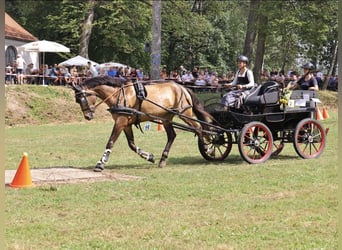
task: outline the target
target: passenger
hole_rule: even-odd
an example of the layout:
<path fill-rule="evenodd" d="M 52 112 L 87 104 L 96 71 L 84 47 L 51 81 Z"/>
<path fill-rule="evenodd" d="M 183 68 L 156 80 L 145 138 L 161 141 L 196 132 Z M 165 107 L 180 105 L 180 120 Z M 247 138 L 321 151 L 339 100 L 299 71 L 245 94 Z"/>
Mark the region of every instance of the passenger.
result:
<path fill-rule="evenodd" d="M 293 84 L 289 84 L 287 87 L 287 89 L 291 89 L 292 90 L 296 89 L 307 90 L 311 90 L 318 91 L 319 89 L 318 84 L 316 79 L 311 72 L 314 68 L 313 64 L 311 63 L 307 63 L 302 66 L 302 67 L 304 71 L 304 75 L 297 81 Z"/>
<path fill-rule="evenodd" d="M 229 92 L 223 96 L 221 100 L 221 104 L 227 109 L 227 107 L 231 107 L 240 108 L 245 96 L 247 96 L 250 92 L 249 90 L 255 86 L 254 78 L 253 74 L 251 70 L 247 68 L 247 65 L 249 61 L 247 57 L 242 55 L 240 55 L 237 61 L 238 65 L 238 70 L 235 75 L 233 82 L 226 84 L 224 84 L 224 87 L 229 88 L 236 87 L 236 89 Z"/>

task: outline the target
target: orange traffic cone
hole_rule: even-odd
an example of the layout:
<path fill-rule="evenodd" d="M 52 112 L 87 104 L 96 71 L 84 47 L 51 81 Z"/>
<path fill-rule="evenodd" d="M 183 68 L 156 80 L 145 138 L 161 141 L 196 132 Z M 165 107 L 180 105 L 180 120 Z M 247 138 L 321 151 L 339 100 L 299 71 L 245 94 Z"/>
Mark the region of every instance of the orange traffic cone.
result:
<path fill-rule="evenodd" d="M 160 120 L 158 120 L 158 131 L 164 131 L 164 126 L 162 124 Z"/>
<path fill-rule="evenodd" d="M 11 184 L 9 186 L 14 188 L 31 187 L 32 185 L 32 179 L 29 167 L 29 161 L 28 163 L 27 153 L 24 153 L 21 161 L 17 171 L 13 179 Z"/>
<path fill-rule="evenodd" d="M 325 107 L 323 107 L 323 118 L 325 119 L 329 119 L 329 115 Z"/>
<path fill-rule="evenodd" d="M 322 114 L 319 109 L 320 108 L 316 107 L 316 120 L 323 120 L 323 118 Z"/>

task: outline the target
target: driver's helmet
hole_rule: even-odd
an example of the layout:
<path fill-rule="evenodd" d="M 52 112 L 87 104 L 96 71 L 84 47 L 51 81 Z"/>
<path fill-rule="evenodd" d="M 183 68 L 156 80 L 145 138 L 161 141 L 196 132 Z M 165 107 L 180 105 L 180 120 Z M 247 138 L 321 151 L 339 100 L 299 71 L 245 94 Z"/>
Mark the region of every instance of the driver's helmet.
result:
<path fill-rule="evenodd" d="M 237 60 L 237 62 L 245 62 L 247 65 L 249 62 L 249 61 L 248 57 L 244 56 L 245 55 L 240 55 Z"/>
<path fill-rule="evenodd" d="M 311 63 L 307 63 L 302 66 L 303 69 L 307 69 L 311 70 L 314 69 L 314 65 Z"/>

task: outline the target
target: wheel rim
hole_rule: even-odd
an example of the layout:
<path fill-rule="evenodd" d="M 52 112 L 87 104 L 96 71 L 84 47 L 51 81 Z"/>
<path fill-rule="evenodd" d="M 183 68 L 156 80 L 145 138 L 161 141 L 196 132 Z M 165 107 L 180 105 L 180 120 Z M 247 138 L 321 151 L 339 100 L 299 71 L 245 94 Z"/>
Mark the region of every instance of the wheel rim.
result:
<path fill-rule="evenodd" d="M 270 156 L 272 152 L 272 148 L 273 140 L 271 132 L 267 127 L 267 126 L 261 123 L 257 122 L 253 123 L 253 121 L 250 125 L 246 125 L 243 129 L 240 136 L 239 150 L 241 155 L 247 162 L 252 163 L 261 163 L 267 160 Z"/>
<path fill-rule="evenodd" d="M 295 134 L 294 145 L 297 153 L 300 156 L 307 159 L 311 158 L 315 158 L 319 156 L 323 151 L 325 147 L 325 132 L 323 128 L 316 120 L 306 119 L 299 123 L 297 126 Z"/>

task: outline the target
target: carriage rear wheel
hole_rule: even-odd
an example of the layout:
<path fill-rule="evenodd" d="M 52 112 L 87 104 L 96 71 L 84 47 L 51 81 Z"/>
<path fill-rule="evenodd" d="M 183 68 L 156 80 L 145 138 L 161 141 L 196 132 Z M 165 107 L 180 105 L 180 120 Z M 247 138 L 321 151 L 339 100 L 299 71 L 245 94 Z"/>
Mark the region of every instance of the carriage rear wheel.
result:
<path fill-rule="evenodd" d="M 303 158 L 306 159 L 316 158 L 322 154 L 324 150 L 326 142 L 326 134 L 324 130 L 322 125 L 316 120 L 311 119 L 307 118 L 309 119 L 304 119 L 300 121 L 296 127 L 295 131 L 294 142 L 293 140 L 294 147 L 298 155 Z"/>
<path fill-rule="evenodd" d="M 204 159 L 208 160 L 209 161 L 222 161 L 228 156 L 231 151 L 232 147 L 232 137 L 231 133 L 227 132 L 219 132 L 221 133 L 214 134 L 210 134 L 207 138 L 203 137 L 203 141 L 199 139 L 198 144 L 199 150 Z"/>
<path fill-rule="evenodd" d="M 260 122 L 250 122 L 243 127 L 239 136 L 238 142 L 239 150 L 240 154 L 245 161 L 252 164 L 262 163 L 269 159 L 272 153 L 273 141 L 273 137 L 271 132 L 269 128 L 264 124 Z"/>

